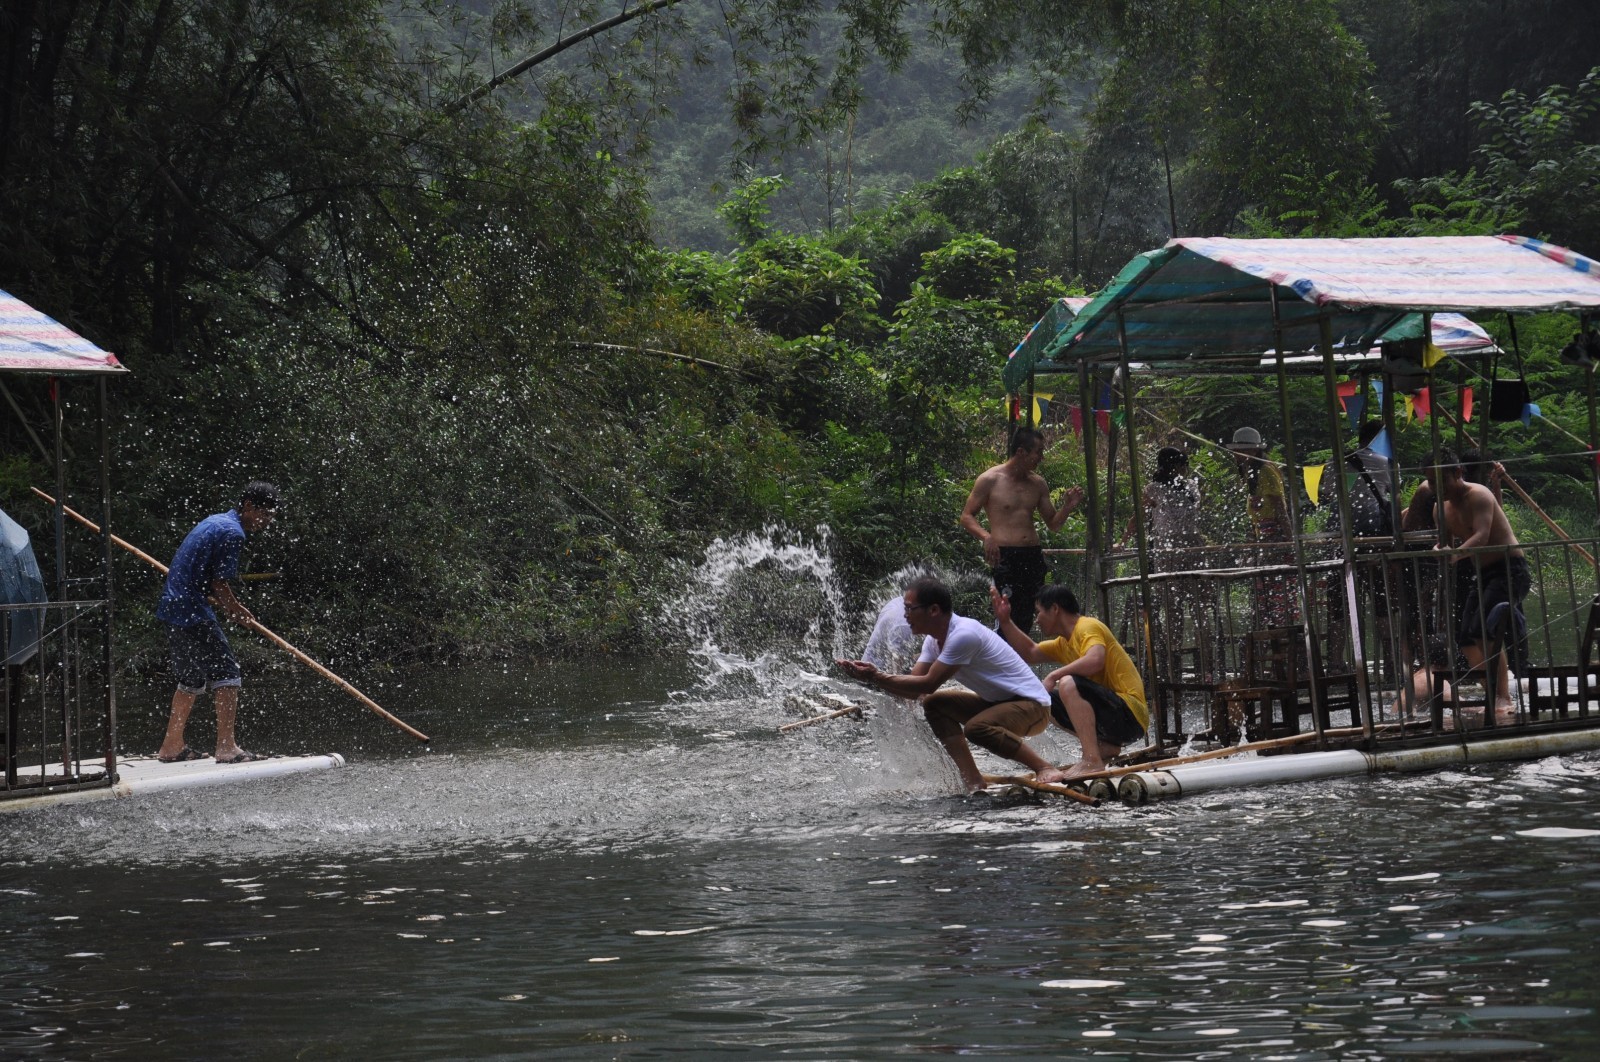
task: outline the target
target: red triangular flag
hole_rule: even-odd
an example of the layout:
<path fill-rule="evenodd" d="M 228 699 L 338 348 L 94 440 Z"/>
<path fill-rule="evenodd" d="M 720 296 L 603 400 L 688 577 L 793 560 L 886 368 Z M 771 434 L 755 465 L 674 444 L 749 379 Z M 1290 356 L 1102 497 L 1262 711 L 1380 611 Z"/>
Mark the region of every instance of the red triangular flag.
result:
<path fill-rule="evenodd" d="M 1422 387 L 1415 392 L 1413 403 L 1413 410 L 1419 420 L 1426 420 L 1431 413 L 1431 396 L 1429 387 Z"/>
<path fill-rule="evenodd" d="M 1337 384 L 1336 393 L 1340 400 L 1341 409 L 1347 409 L 1345 400 L 1355 396 L 1359 389 L 1359 380 L 1345 380 Z"/>
<path fill-rule="evenodd" d="M 1461 398 L 1463 421 L 1468 424 L 1472 421 L 1473 403 L 1473 390 L 1470 386 L 1462 389 Z"/>

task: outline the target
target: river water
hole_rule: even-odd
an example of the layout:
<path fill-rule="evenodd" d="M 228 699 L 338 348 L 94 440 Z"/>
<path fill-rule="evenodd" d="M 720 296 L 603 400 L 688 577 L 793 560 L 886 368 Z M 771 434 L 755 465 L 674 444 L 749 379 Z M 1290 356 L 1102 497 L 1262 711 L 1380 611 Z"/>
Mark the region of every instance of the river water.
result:
<path fill-rule="evenodd" d="M 1140 809 L 956 793 L 955 775 L 916 718 L 883 700 L 865 723 L 841 720 L 783 736 L 784 690 L 846 689 L 821 678 L 825 656 L 854 633 L 795 623 L 770 656 L 702 641 L 679 657 L 379 676 L 368 692 L 436 740 L 421 750 L 320 685 L 276 668 L 246 685 L 245 744 L 278 753 L 344 751 L 348 768 L 280 780 L 6 815 L 0 821 L 0 1058 L 866 1058 L 942 1053 L 999 1058 L 1593 1058 L 1600 1055 L 1595 935 L 1600 925 L 1600 760 L 1586 756 L 1439 774 L 1240 791 Z M 155 747 L 166 690 L 158 685 L 123 690 L 123 735 L 130 751 Z M 1046 744 L 1061 759 L 1072 754 L 1066 738 Z"/>

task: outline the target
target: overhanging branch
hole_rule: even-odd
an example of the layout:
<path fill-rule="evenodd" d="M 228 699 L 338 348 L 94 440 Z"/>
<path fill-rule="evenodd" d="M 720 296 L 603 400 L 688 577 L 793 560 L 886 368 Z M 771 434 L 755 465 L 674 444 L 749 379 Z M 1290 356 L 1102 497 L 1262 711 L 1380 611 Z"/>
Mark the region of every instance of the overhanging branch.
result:
<path fill-rule="evenodd" d="M 461 110 L 487 95 L 502 85 L 570 48 L 617 26 L 677 4 L 682 0 L 653 0 L 643 6 L 623 12 L 594 24 L 570 36 L 559 39 L 551 45 L 521 60 L 472 91 L 445 105 L 438 113 L 442 116 L 448 116 Z"/>

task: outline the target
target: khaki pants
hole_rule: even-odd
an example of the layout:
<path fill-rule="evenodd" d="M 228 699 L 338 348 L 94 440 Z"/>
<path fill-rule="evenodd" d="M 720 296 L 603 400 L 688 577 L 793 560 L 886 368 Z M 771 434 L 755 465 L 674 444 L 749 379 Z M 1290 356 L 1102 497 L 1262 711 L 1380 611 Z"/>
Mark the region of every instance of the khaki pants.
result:
<path fill-rule="evenodd" d="M 1015 760 L 1022 739 L 1043 732 L 1050 723 L 1049 706 L 1025 699 L 991 702 L 970 691 L 949 690 L 932 693 L 923 700 L 924 715 L 934 733 L 941 741 L 960 734 L 969 742 L 1005 758 Z"/>

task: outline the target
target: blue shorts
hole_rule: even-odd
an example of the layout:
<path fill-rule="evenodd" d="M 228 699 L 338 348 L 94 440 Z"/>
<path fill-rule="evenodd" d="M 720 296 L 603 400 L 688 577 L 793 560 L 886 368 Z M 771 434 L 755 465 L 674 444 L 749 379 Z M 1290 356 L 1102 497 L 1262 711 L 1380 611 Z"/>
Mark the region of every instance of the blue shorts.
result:
<path fill-rule="evenodd" d="M 224 633 L 216 620 L 189 626 L 169 626 L 169 648 L 171 664 L 179 691 L 195 695 L 220 687 L 242 685 L 241 672 Z"/>

